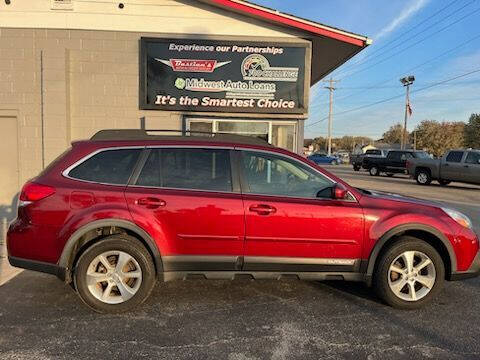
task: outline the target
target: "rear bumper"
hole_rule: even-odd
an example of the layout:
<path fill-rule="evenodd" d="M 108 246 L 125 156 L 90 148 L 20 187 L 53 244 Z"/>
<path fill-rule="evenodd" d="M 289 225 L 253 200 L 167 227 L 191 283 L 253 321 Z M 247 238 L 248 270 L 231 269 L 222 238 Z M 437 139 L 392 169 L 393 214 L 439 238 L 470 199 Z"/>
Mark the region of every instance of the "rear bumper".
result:
<path fill-rule="evenodd" d="M 475 257 L 470 267 L 467 271 L 457 272 L 452 273 L 449 280 L 450 280 L 454 281 L 467 279 L 476 277 L 480 275 L 480 250 Z"/>
<path fill-rule="evenodd" d="M 27 259 L 10 256 L 8 257 L 9 262 L 12 266 L 29 270 L 51 274 L 56 276 L 63 281 L 65 280 L 66 271 L 65 268 L 58 266 L 59 265 Z"/>

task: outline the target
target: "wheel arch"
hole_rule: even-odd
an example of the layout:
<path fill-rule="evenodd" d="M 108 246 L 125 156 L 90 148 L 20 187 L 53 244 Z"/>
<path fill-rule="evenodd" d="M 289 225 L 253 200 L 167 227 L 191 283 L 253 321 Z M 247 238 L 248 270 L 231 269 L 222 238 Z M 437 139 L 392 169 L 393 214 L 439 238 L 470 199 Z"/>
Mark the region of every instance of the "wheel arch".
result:
<path fill-rule="evenodd" d="M 91 222 L 76 230 L 70 237 L 65 244 L 58 263 L 59 267 L 65 269 L 64 281 L 68 283 L 72 282 L 72 275 L 73 265 L 84 250 L 97 241 L 104 237 L 113 234 L 103 234 L 104 229 L 114 229 L 120 233 L 125 232 L 129 235 L 136 237 L 145 247 L 152 257 L 158 277 L 163 273 L 163 264 L 160 252 L 154 241 L 148 233 L 137 225 L 129 221 L 121 219 L 106 219 Z"/>
<path fill-rule="evenodd" d="M 404 224 L 389 230 L 383 235 L 379 239 L 376 243 L 369 257 L 366 268 L 366 281 L 369 286 L 371 285 L 374 271 L 378 260 L 385 249 L 403 235 L 411 236 L 427 242 L 437 250 L 442 258 L 445 268 L 445 274 L 448 281 L 453 273 L 457 269 L 456 256 L 450 241 L 439 231 L 433 227 L 422 224 Z"/>

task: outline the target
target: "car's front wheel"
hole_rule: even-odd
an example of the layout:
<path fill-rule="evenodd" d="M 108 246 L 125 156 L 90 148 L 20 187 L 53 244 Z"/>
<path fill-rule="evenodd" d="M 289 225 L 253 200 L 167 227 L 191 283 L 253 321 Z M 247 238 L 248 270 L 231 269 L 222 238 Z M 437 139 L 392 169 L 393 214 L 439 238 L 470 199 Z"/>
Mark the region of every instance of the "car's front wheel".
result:
<path fill-rule="evenodd" d="M 75 287 L 81 299 L 94 310 L 101 313 L 117 313 L 126 311 L 142 303 L 150 294 L 155 284 L 156 276 L 153 261 L 148 251 L 137 239 L 126 235 L 112 235 L 94 244 L 85 250 L 79 258 L 74 269 L 74 275 Z"/>
<path fill-rule="evenodd" d="M 405 309 L 413 309 L 421 307 L 432 300 L 440 291 L 443 286 L 445 275 L 445 267 L 442 259 L 438 252 L 429 244 L 419 239 L 411 237 L 405 236 L 394 243 L 384 251 L 378 262 L 374 275 L 374 284 L 376 291 L 380 298 L 393 307 Z"/>
<path fill-rule="evenodd" d="M 369 174 L 372 176 L 378 176 L 380 172 L 377 166 L 371 166 L 369 169 Z"/>

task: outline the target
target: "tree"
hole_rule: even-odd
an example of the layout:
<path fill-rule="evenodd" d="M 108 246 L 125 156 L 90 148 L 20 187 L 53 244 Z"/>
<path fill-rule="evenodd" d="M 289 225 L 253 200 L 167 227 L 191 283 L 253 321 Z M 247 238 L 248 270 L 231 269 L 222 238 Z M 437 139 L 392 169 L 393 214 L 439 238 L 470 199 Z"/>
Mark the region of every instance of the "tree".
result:
<path fill-rule="evenodd" d="M 389 130 L 383 134 L 383 141 L 389 144 L 401 144 L 403 130 L 403 126 L 399 123 L 392 126 L 391 126 Z M 407 139 L 408 137 L 408 131 L 407 133 Z"/>
<path fill-rule="evenodd" d="M 465 125 L 464 132 L 465 147 L 470 148 L 480 149 L 480 114 L 473 113 L 470 117 L 468 123 Z"/>
<path fill-rule="evenodd" d="M 436 156 L 440 156 L 450 149 L 459 148 L 463 147 L 464 141 L 464 130 L 465 124 L 462 122 L 442 122 L 442 123 L 432 120 L 424 120 L 415 128 L 417 149 L 423 149 Z"/>

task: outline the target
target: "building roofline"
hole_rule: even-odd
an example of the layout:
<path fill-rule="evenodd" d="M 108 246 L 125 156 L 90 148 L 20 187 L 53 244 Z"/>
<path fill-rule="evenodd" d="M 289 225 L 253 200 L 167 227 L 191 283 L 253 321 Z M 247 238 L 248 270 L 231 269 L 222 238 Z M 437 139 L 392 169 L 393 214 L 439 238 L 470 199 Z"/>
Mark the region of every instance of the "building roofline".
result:
<path fill-rule="evenodd" d="M 316 36 L 324 36 L 355 45 L 362 48 L 370 45 L 372 41 L 368 37 L 343 30 L 305 19 L 252 3 L 242 0 L 198 0 L 198 1 L 251 17 L 255 18 L 284 27 L 301 31 Z"/>

